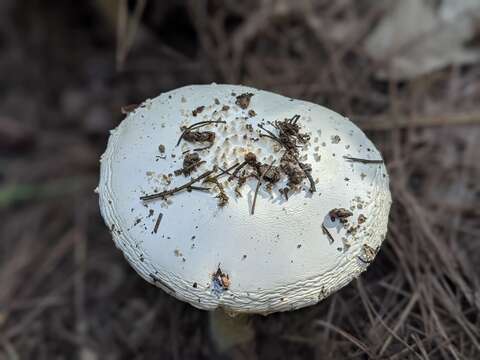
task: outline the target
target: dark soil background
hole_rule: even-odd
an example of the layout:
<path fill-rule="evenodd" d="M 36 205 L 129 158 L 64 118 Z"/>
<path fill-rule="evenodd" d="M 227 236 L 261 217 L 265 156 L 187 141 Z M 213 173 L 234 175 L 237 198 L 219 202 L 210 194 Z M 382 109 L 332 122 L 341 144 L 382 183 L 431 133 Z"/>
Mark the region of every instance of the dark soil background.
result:
<path fill-rule="evenodd" d="M 189 1 L 147 1 L 141 19 L 134 16 L 142 1 L 129 1 L 131 23 L 139 28 L 132 42 L 117 26 L 119 0 L 78 1 L 0 0 L 0 359 L 209 359 L 215 355 L 208 337 L 208 315 L 174 299 L 139 278 L 114 246 L 100 216 L 94 189 L 98 180 L 99 158 L 104 150 L 109 132 L 122 120 L 121 107 L 184 85 L 198 83 L 240 83 L 319 103 L 348 116 L 367 132 L 384 154 L 392 181 L 393 205 L 388 238 L 374 263 L 363 276 L 316 306 L 293 312 L 254 318 L 256 337 L 252 350 L 263 359 L 480 359 L 480 126 L 480 64 L 452 66 L 409 81 L 397 82 L 379 79 L 373 75 L 381 65 L 368 58 L 360 45 L 384 12 L 370 9 L 363 1 L 291 1 Z M 330 36 L 335 23 L 346 21 L 358 26 L 341 38 Z"/>

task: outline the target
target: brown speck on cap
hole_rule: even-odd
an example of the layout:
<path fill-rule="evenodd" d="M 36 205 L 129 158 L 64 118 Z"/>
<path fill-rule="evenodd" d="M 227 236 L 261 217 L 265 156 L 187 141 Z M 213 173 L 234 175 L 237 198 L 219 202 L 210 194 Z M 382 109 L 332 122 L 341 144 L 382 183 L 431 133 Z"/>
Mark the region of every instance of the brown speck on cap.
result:
<path fill-rule="evenodd" d="M 239 106 L 243 109 L 247 109 L 250 103 L 251 97 L 255 94 L 251 93 L 244 93 L 236 97 L 236 101 L 235 104 Z"/>
<path fill-rule="evenodd" d="M 194 116 L 196 116 L 202 112 L 205 108 L 205 106 L 201 106 L 197 107 L 194 111 L 193 109 L 192 114 Z"/>
<path fill-rule="evenodd" d="M 329 215 L 332 221 L 333 221 L 337 218 L 340 219 L 341 222 L 344 223 L 348 220 L 346 219 L 354 214 L 353 213 L 347 209 L 343 208 L 335 208 L 331 210 L 330 209 Z"/>
<path fill-rule="evenodd" d="M 225 207 L 228 203 L 229 199 L 228 195 L 223 191 L 220 191 L 218 195 L 216 197 L 218 200 L 218 205 L 220 208 Z"/>
<path fill-rule="evenodd" d="M 340 141 L 340 136 L 336 135 L 334 136 L 332 136 L 332 144 L 338 144 Z"/>
<path fill-rule="evenodd" d="M 377 253 L 378 249 L 375 249 L 370 246 L 367 244 L 363 244 L 362 247 L 363 257 L 361 256 L 356 257 L 362 262 L 367 264 L 371 263 L 374 259 Z"/>
<path fill-rule="evenodd" d="M 160 223 L 163 217 L 163 213 L 159 213 L 159 214 L 155 223 L 153 233 L 155 233 L 156 234 L 160 225 Z"/>

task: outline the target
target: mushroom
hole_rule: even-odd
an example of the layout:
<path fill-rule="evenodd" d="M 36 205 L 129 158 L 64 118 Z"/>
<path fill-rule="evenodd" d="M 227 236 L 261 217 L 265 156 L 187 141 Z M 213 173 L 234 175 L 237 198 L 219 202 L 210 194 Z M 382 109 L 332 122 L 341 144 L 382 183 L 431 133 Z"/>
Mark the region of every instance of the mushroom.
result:
<path fill-rule="evenodd" d="M 212 324 L 218 324 L 218 314 L 263 314 L 293 310 L 316 304 L 360 275 L 374 259 L 386 234 L 391 200 L 388 175 L 380 153 L 360 129 L 345 117 L 319 105 L 244 86 L 210 84 L 182 87 L 146 101 L 127 115 L 126 119 L 111 133 L 106 151 L 101 158 L 100 182 L 97 189 L 101 212 L 116 245 L 131 265 L 145 280 L 177 298 L 203 310 L 220 310 Z M 174 171 L 181 167 L 187 154 L 198 153 L 199 162 L 184 176 L 173 176 Z"/>

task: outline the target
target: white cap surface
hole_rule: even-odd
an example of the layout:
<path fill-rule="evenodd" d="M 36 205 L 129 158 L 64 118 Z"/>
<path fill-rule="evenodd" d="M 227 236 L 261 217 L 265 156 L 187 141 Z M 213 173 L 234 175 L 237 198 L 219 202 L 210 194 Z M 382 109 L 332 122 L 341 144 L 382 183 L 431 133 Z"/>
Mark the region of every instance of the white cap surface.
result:
<path fill-rule="evenodd" d="M 290 310 L 314 304 L 345 285 L 362 272 L 373 259 L 385 237 L 391 201 L 388 176 L 380 154 L 364 133 L 345 117 L 318 105 L 243 86 L 211 84 L 182 87 L 146 101 L 132 112 L 111 134 L 106 151 L 101 158 L 101 174 L 98 188 L 101 212 L 117 246 L 137 272 L 146 280 L 160 287 L 170 294 L 199 308 L 210 310 L 220 306 L 232 312 L 263 313 Z M 282 190 L 288 185 L 288 176 L 280 170 L 280 180 L 270 185 L 263 179 L 252 211 L 258 179 L 252 176 L 239 188 L 236 176 L 229 181 L 229 174 L 217 177 L 223 191 L 224 207 L 220 202 L 218 184 L 199 181 L 191 185 L 210 189 L 183 190 L 169 196 L 143 201 L 142 196 L 173 189 L 211 170 L 211 176 L 220 174 L 221 170 L 243 162 L 246 153 L 253 152 L 258 162 L 274 167 L 280 166 L 285 149 L 277 140 L 259 134 L 269 134 L 257 126 L 262 125 L 274 135 L 279 134 L 274 122 L 297 118 L 300 131 L 310 137 L 298 147 L 298 160 L 311 169 L 311 177 L 315 183 L 313 193 L 308 177 L 304 178 L 299 186 L 292 186 L 286 197 Z M 201 121 L 223 121 L 201 127 L 195 131 L 216 133 L 213 142 L 198 143 L 182 139 L 177 147 L 182 126 L 188 126 Z M 175 175 L 174 170 L 182 169 L 184 156 L 197 152 L 201 163 L 188 174 Z M 256 174 L 253 166 L 245 165 L 237 176 Z M 192 151 L 210 144 L 207 150 Z"/>

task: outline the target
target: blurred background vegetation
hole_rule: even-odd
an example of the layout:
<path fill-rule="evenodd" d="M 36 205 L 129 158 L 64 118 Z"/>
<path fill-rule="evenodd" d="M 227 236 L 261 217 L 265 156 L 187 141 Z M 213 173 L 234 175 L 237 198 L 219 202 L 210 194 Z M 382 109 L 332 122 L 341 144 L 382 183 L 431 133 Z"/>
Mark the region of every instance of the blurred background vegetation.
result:
<path fill-rule="evenodd" d="M 207 332 L 207 314 L 171 298 L 136 275 L 115 248 L 100 217 L 94 189 L 98 178 L 98 160 L 105 147 L 109 132 L 122 120 L 121 108 L 186 84 L 209 83 L 240 83 L 319 103 L 352 118 L 374 141 L 386 157 L 394 200 L 389 235 L 376 261 L 362 277 L 318 305 L 298 311 L 255 318 L 256 337 L 253 352 L 263 359 L 480 359 L 480 162 L 480 12 L 477 0 L 407 0 L 403 1 L 343 0 L 162 0 L 99 0 L 79 1 L 1 0 L 0 5 L 0 359 L 210 359 L 214 354 Z"/>

